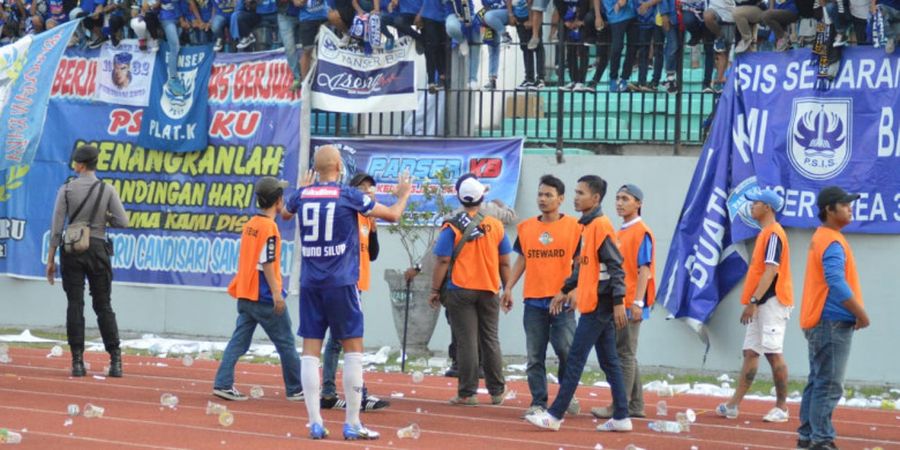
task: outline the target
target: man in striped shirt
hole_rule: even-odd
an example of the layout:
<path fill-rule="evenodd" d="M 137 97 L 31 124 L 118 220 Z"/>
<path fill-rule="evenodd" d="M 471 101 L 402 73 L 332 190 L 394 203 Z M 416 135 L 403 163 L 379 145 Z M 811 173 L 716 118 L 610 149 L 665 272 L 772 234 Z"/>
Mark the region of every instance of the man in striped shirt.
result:
<path fill-rule="evenodd" d="M 786 401 L 788 370 L 782 354 L 785 330 L 793 304 L 793 292 L 790 268 L 790 251 L 784 230 L 776 220 L 775 213 L 781 209 L 784 203 L 780 195 L 769 189 L 759 189 L 746 195 L 747 200 L 751 201 L 751 216 L 759 223 L 761 230 L 757 238 L 749 266 L 741 300 L 745 307 L 739 321 L 747 327 L 743 348 L 743 364 L 738 385 L 731 399 L 716 408 L 716 414 L 731 419 L 737 419 L 740 402 L 751 386 L 756 376 L 760 355 L 764 354 L 771 367 L 776 391 L 776 404 L 763 418 L 764 422 L 788 422 Z"/>

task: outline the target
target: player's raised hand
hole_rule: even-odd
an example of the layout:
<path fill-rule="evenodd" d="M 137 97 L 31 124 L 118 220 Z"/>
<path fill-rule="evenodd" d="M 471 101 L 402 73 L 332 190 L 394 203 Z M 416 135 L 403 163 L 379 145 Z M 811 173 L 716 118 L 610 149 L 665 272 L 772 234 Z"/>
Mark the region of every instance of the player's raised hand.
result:
<path fill-rule="evenodd" d="M 399 198 L 403 198 L 408 197 L 411 191 L 412 187 L 411 181 L 411 177 L 407 169 L 399 176 L 397 185 L 395 191 L 396 196 Z"/>
<path fill-rule="evenodd" d="M 316 174 L 314 169 L 309 169 L 303 176 L 300 183 L 300 187 L 306 187 L 311 185 L 315 182 Z"/>

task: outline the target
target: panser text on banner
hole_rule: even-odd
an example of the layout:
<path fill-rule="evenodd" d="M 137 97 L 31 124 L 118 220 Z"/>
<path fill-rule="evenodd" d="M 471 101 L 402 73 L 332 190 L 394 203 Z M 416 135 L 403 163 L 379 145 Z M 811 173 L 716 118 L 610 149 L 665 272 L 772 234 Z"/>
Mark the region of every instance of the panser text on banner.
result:
<path fill-rule="evenodd" d="M 208 110 L 207 105 L 208 94 L 207 89 L 214 56 L 212 45 L 189 46 L 181 48 L 178 58 L 178 70 L 177 75 L 186 89 L 184 95 L 176 95 L 170 90 L 167 81 L 166 58 L 167 46 L 163 43 L 157 53 L 157 61 L 153 76 L 153 80 L 149 105 L 145 109 L 138 144 L 145 148 L 179 152 L 187 152 L 205 149 L 207 145 Z"/>
<path fill-rule="evenodd" d="M 53 87 L 44 136 L 31 166 L 17 166 L 2 174 L 0 188 L 8 173 L 19 186 L 0 195 L 0 263 L 0 272 L 16 276 L 43 278 L 48 249 L 51 215 L 46 206 L 54 203 L 57 187 L 74 173 L 69 165 L 71 152 L 82 142 L 99 148 L 97 176 L 117 189 L 129 218 L 130 228 L 109 230 L 116 251 L 111 260 L 117 282 L 188 286 L 204 288 L 224 288 L 235 273 L 241 227 L 256 212 L 253 185 L 261 176 L 273 176 L 297 184 L 299 132 L 299 96 L 290 89 L 293 79 L 282 52 L 218 54 L 208 83 L 197 87 L 209 101 L 210 125 L 197 130 L 208 137 L 209 146 L 195 152 L 180 153 L 146 149 L 136 143 L 144 112 L 139 108 L 96 102 L 94 76 L 98 75 L 99 50 L 72 50 L 60 61 Z M 294 241 L 282 241 L 282 275 L 289 275 Z M 284 236 L 293 234 L 293 223 L 280 222 Z M 72 117 L 78 118 L 77 126 L 53 126 L 49 124 L 72 124 Z"/>
<path fill-rule="evenodd" d="M 368 55 L 358 46 L 340 47 L 340 39 L 326 27 L 321 27 L 318 38 L 318 60 L 310 82 L 312 108 L 328 111 L 347 113 L 359 113 L 415 110 L 417 106 L 416 86 L 415 54 L 412 40 L 407 37 L 401 37 L 393 49 L 389 50 L 376 49 Z"/>
<path fill-rule="evenodd" d="M 741 279 L 747 267 L 740 242 L 755 237 L 760 227 L 750 216 L 746 193 L 770 187 L 784 197 L 784 207 L 777 220 L 786 227 L 809 228 L 818 227 L 816 195 L 824 186 L 837 185 L 862 197 L 853 203 L 853 222 L 844 230 L 853 233 L 900 234 L 900 58 L 868 47 L 845 48 L 838 73 L 826 90 L 817 89 L 817 74 L 808 49 L 782 53 L 749 53 L 738 56 L 734 71 L 719 102 L 713 128 L 701 154 L 673 239 L 665 269 L 661 275 L 657 301 L 676 317 L 685 318 L 699 327 L 709 319 L 718 304 Z"/>

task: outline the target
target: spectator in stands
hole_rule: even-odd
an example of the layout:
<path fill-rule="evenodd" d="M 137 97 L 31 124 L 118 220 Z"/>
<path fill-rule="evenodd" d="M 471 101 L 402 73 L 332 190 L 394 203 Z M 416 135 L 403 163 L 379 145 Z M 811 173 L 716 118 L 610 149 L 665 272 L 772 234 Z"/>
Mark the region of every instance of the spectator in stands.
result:
<path fill-rule="evenodd" d="M 545 57 L 545 51 L 543 46 L 539 45 L 533 49 L 528 48 L 528 43 L 532 37 L 533 30 L 531 21 L 529 19 L 529 13 L 528 2 L 525 0 L 517 0 L 513 9 L 516 17 L 515 23 L 521 50 L 523 53 L 523 59 L 525 67 L 525 80 L 519 85 L 518 89 L 533 90 L 541 89 L 545 87 L 544 75 Z"/>
<path fill-rule="evenodd" d="M 550 0 L 531 0 L 531 14 L 530 18 L 532 34 L 527 44 L 527 48 L 533 50 L 537 48 L 541 44 L 542 36 L 542 30 L 544 18 L 544 13 L 547 9 L 550 3 Z M 558 17 L 555 16 L 551 23 L 558 24 Z M 551 28 L 551 35 L 555 34 Z"/>
<path fill-rule="evenodd" d="M 483 22 L 487 27 L 484 32 L 483 41 L 488 45 L 489 53 L 489 81 L 483 88 L 493 91 L 497 86 L 497 77 L 499 69 L 500 49 L 501 38 L 506 32 L 506 26 L 516 26 L 517 20 L 513 8 L 513 0 L 483 0 L 484 9 L 478 14 L 483 16 Z"/>
<path fill-rule="evenodd" d="M 478 73 L 480 61 L 480 47 L 483 42 L 480 29 L 474 22 L 475 12 L 472 0 L 448 0 L 450 9 L 445 20 L 446 34 L 458 43 L 459 54 L 464 57 L 468 56 L 468 85 L 471 90 L 478 90 Z M 469 44 L 477 45 L 477 51 L 470 52 Z"/>
<path fill-rule="evenodd" d="M 91 40 L 88 44 L 88 48 L 99 48 L 103 41 L 102 29 L 105 0 L 80 0 L 80 8 L 85 16 L 82 22 L 83 28 L 90 32 Z"/>
<path fill-rule="evenodd" d="M 690 32 L 691 38 L 686 44 L 688 46 L 695 46 L 702 42 L 703 46 L 704 62 L 703 81 L 702 79 L 703 92 L 708 93 L 714 92 L 712 81 L 712 74 L 714 63 L 714 54 L 713 47 L 714 35 L 706 26 L 704 19 L 704 13 L 706 6 L 705 0 L 683 0 L 681 5 L 682 9 L 682 18 L 686 32 Z"/>
<path fill-rule="evenodd" d="M 130 24 L 133 31 L 138 39 L 139 48 L 145 52 L 148 48 L 148 43 L 150 44 L 150 48 L 154 50 L 158 48 L 158 40 L 164 35 L 159 18 L 159 12 L 160 6 L 158 2 L 151 2 L 144 0 L 137 0 L 132 3 L 132 18 Z"/>
<path fill-rule="evenodd" d="M 11 0 L 0 1 L 0 45 L 6 45 L 13 42 L 19 38 L 19 16 L 14 4 Z"/>
<path fill-rule="evenodd" d="M 756 25 L 762 22 L 763 6 L 759 0 L 737 0 L 736 5 L 733 11 L 733 18 L 741 38 L 735 47 L 735 54 L 742 53 L 754 47 L 757 40 Z"/>
<path fill-rule="evenodd" d="M 299 33 L 299 28 L 300 0 L 295 1 L 289 0 L 285 2 L 278 2 L 277 11 L 278 32 L 285 51 L 287 63 L 293 74 L 294 80 L 291 87 L 292 90 L 298 90 L 302 83 L 300 70 L 297 53 L 296 39 Z"/>
<path fill-rule="evenodd" d="M 117 46 L 122 39 L 127 37 L 127 31 L 125 28 L 128 23 L 128 16 L 130 9 L 130 0 L 109 0 L 108 4 L 105 8 L 105 17 L 104 21 L 107 25 L 104 29 L 105 34 L 104 38 L 108 37 L 111 41 L 113 46 Z"/>
<path fill-rule="evenodd" d="M 415 20 L 415 24 L 422 32 L 425 49 L 426 68 L 429 92 L 434 93 L 443 88 L 446 81 L 447 61 L 446 49 L 447 37 L 445 22 L 448 16 L 448 12 L 441 0 L 423 0 L 422 6 Z"/>
<path fill-rule="evenodd" d="M 302 55 L 300 59 L 300 80 L 304 79 L 310 68 L 312 53 L 317 35 L 321 26 L 328 21 L 329 8 L 324 0 L 299 0 L 294 4 L 299 4 L 299 33 Z"/>
<path fill-rule="evenodd" d="M 850 0 L 851 21 L 856 40 L 857 45 L 870 44 L 869 36 L 867 32 L 868 22 L 870 15 L 870 0 Z"/>
<path fill-rule="evenodd" d="M 394 27 L 400 36 L 410 36 L 415 42 L 417 53 L 422 54 L 424 51 L 424 40 L 421 32 L 412 27 L 419 12 L 422 6 L 422 0 L 391 0 L 387 7 L 387 12 L 382 12 L 382 25 Z"/>
<path fill-rule="evenodd" d="M 890 55 L 894 52 L 896 40 L 900 35 L 900 1 L 896 0 L 873 0 L 872 5 L 872 14 L 875 15 L 876 9 L 880 10 L 883 20 L 883 31 L 885 40 L 885 52 Z"/>
<path fill-rule="evenodd" d="M 263 46 L 267 49 L 272 44 L 271 37 L 271 31 L 277 28 L 277 0 L 238 0 L 238 6 L 233 21 L 236 21 L 239 39 L 236 48 L 242 51 L 258 41 L 254 32 L 258 28 L 262 28 L 263 32 Z"/>
<path fill-rule="evenodd" d="M 218 52 L 224 50 L 225 40 L 225 30 L 230 21 L 235 8 L 235 0 L 212 0 L 215 7 L 215 12 L 211 20 L 210 29 L 215 40 L 214 51 Z"/>
<path fill-rule="evenodd" d="M 187 17 L 191 18 L 190 42 L 193 44 L 206 44 L 212 41 L 212 23 L 215 12 L 215 8 L 212 0 L 188 0 L 191 14 Z"/>
<path fill-rule="evenodd" d="M 167 42 L 169 50 L 167 54 L 167 68 L 168 80 L 166 86 L 171 93 L 176 96 L 185 96 L 186 90 L 182 81 L 177 75 L 177 61 L 180 50 L 180 45 L 179 26 L 182 19 L 182 10 L 181 5 L 183 0 L 160 0 L 159 20 Z"/>
<path fill-rule="evenodd" d="M 628 89 L 632 91 L 651 92 L 656 91 L 661 76 L 663 60 L 663 48 L 665 36 L 661 25 L 657 24 L 657 16 L 659 0 L 631 0 L 637 12 L 636 22 L 638 27 L 637 40 L 638 81 L 636 85 L 632 84 L 628 85 Z M 647 81 L 651 52 L 653 60 L 653 78 L 649 85 Z"/>
<path fill-rule="evenodd" d="M 794 0 L 773 0 L 774 6 L 771 3 L 769 9 L 762 13 L 762 22 L 770 28 L 775 35 L 776 42 L 775 47 L 775 51 L 779 52 L 787 50 L 791 47 L 790 37 L 785 29 L 798 20 L 799 16 L 797 7 Z M 839 31 L 835 38 L 835 42 L 838 42 Z"/>
<path fill-rule="evenodd" d="M 561 90 L 585 92 L 590 90 L 585 84 L 587 65 L 587 48 L 584 44 L 583 39 L 586 35 L 585 19 L 591 4 L 586 0 L 555 0 L 555 5 L 563 20 L 564 30 L 563 40 L 566 44 L 565 59 L 569 70 L 570 83 L 563 85 L 561 80 Z"/>
<path fill-rule="evenodd" d="M 591 38 L 595 44 L 597 56 L 594 74 L 591 81 L 588 82 L 587 86 L 589 90 L 595 90 L 600 81 L 603 73 L 606 69 L 609 61 L 609 54 L 611 43 L 610 27 L 608 25 L 608 19 L 600 0 L 592 0 L 592 8 L 585 17 L 585 29 L 589 31 L 592 29 Z"/>
<path fill-rule="evenodd" d="M 658 7 L 662 22 L 662 26 L 665 36 L 665 47 L 664 45 L 666 78 L 663 85 L 668 93 L 673 94 L 678 92 L 677 75 L 679 68 L 679 51 L 683 44 L 683 33 L 681 32 L 683 25 L 680 21 L 678 6 L 679 2 L 675 0 L 663 0 Z"/>
<path fill-rule="evenodd" d="M 631 76 L 634 64 L 638 34 L 638 26 L 636 22 L 636 12 L 633 4 L 628 0 L 603 0 L 603 4 L 609 23 L 612 41 L 609 67 L 610 85 L 610 92 L 623 92 L 627 90 L 627 83 Z M 626 39 L 627 37 L 628 49 L 625 53 L 625 59 L 620 79 L 619 69 Z"/>
<path fill-rule="evenodd" d="M 728 65 L 728 56 L 729 50 L 734 42 L 734 38 L 735 28 L 733 16 L 733 11 L 735 7 L 735 0 L 710 0 L 707 8 L 704 12 L 704 22 L 708 30 L 714 35 L 715 39 L 713 46 L 716 56 L 715 63 L 717 71 L 717 79 L 711 88 L 718 93 L 725 81 L 724 75 Z"/>

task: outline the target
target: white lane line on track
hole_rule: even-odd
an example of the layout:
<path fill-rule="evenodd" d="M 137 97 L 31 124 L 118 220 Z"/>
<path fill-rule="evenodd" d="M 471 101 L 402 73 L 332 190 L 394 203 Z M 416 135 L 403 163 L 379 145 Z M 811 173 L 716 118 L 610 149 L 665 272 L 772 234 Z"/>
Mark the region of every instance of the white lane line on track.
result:
<path fill-rule="evenodd" d="M 24 433 L 23 440 L 28 438 L 29 435 L 33 435 L 63 439 L 100 443 L 139 448 L 144 448 L 168 450 L 188 450 L 188 449 L 177 447 L 169 447 L 141 444 L 130 442 L 82 436 L 53 433 L 42 431 L 35 431 L 31 430 L 26 433 Z"/>

